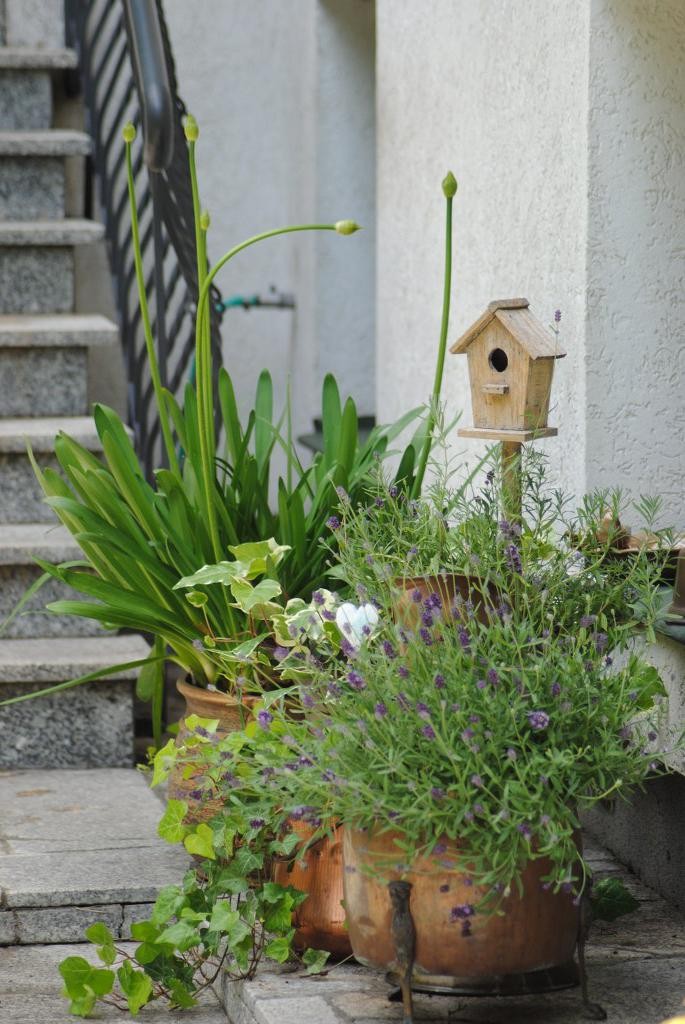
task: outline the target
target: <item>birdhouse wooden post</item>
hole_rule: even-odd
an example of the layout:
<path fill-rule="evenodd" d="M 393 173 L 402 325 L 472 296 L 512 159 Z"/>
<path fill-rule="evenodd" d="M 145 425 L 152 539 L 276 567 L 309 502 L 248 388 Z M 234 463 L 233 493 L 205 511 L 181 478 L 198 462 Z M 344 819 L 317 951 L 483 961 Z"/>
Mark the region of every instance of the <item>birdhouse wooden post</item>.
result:
<path fill-rule="evenodd" d="M 521 496 L 520 487 L 520 456 L 522 444 L 533 439 L 557 434 L 557 429 L 547 425 L 552 380 L 555 360 L 564 356 L 555 337 L 530 313 L 528 300 L 523 298 L 492 301 L 483 314 L 450 349 L 453 354 L 467 353 L 473 413 L 473 427 L 458 430 L 460 436 L 501 441 L 504 491 L 510 518 L 520 519 Z"/>

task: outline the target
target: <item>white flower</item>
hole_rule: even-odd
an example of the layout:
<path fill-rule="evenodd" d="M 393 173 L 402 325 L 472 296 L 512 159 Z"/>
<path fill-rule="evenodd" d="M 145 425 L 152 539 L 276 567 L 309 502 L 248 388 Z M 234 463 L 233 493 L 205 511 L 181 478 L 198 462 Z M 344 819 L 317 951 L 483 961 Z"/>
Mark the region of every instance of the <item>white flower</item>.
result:
<path fill-rule="evenodd" d="M 336 613 L 336 623 L 342 634 L 353 647 L 360 647 L 365 637 L 369 636 L 377 624 L 379 619 L 378 614 L 374 606 L 368 603 L 358 606 L 346 601 L 339 607 Z"/>

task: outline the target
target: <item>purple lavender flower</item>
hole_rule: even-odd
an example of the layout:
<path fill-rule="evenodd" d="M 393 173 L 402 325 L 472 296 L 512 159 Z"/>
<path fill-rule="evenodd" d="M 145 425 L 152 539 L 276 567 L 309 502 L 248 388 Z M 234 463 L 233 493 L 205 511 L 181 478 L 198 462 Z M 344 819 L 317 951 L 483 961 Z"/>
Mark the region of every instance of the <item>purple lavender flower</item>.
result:
<path fill-rule="evenodd" d="M 441 855 L 445 853 L 447 849 L 447 845 L 442 841 L 438 841 L 433 848 L 433 852 L 437 855 Z"/>
<path fill-rule="evenodd" d="M 343 502 L 348 500 L 349 496 L 344 487 L 338 485 L 335 489 L 338 497 Z"/>
<path fill-rule="evenodd" d="M 473 786 L 477 788 L 481 788 L 484 785 L 482 777 L 479 774 L 475 773 L 470 776 L 470 781 Z"/>
<path fill-rule="evenodd" d="M 440 787 L 435 786 L 431 788 L 431 796 L 434 800 L 439 801 L 443 800 L 445 797 L 445 791 Z"/>
<path fill-rule="evenodd" d="M 435 732 L 433 728 L 430 724 L 425 724 L 421 730 L 421 734 L 427 739 L 431 741 L 435 739 Z"/>
<path fill-rule="evenodd" d="M 451 704 L 451 711 L 455 713 L 458 713 L 461 709 L 461 705 L 457 702 L 455 702 Z"/>
<path fill-rule="evenodd" d="M 258 712 L 257 719 L 259 724 L 264 730 L 268 730 L 270 724 L 273 720 L 273 716 L 267 709 L 263 709 Z"/>
<path fill-rule="evenodd" d="M 505 557 L 508 565 L 512 572 L 520 575 L 522 572 L 522 564 L 519 549 L 515 544 L 510 544 L 505 549 Z"/>
<path fill-rule="evenodd" d="M 517 825 L 517 830 L 528 842 L 532 837 L 532 829 L 528 823 L 524 822 Z"/>
<path fill-rule="evenodd" d="M 376 718 L 380 720 L 388 714 L 386 705 L 382 702 L 378 702 L 375 706 L 374 713 Z"/>
<path fill-rule="evenodd" d="M 560 309 L 556 309 L 554 313 L 554 320 L 556 324 L 560 323 L 562 316 L 561 310 Z"/>
<path fill-rule="evenodd" d="M 428 707 L 425 703 L 421 702 L 417 702 L 416 707 L 416 712 L 418 716 L 425 720 L 430 720 L 430 711 Z"/>
<path fill-rule="evenodd" d="M 499 678 L 498 674 L 494 668 L 490 668 L 487 673 L 487 680 L 491 686 L 496 687 L 499 682 Z"/>
<path fill-rule="evenodd" d="M 461 737 L 464 742 L 467 742 L 474 737 L 475 733 L 469 726 L 461 732 Z"/>
<path fill-rule="evenodd" d="M 475 907 L 471 904 L 466 903 L 452 907 L 450 913 L 450 920 L 452 923 L 469 919 L 475 915 Z"/>
<path fill-rule="evenodd" d="M 305 693 L 302 697 L 302 703 L 305 708 L 313 708 L 315 705 L 315 701 L 313 697 L 309 693 Z"/>
<path fill-rule="evenodd" d="M 400 678 L 405 679 L 409 677 L 409 671 L 407 667 L 401 664 L 398 669 L 398 674 Z"/>
<path fill-rule="evenodd" d="M 480 690 L 484 690 L 485 689 L 487 684 L 486 684 L 485 680 L 481 679 L 480 679 L 476 681 L 476 688 Z"/>
<path fill-rule="evenodd" d="M 528 713 L 527 717 L 532 730 L 537 731 L 543 730 L 548 727 L 550 720 L 549 716 L 545 711 L 539 710 Z"/>
<path fill-rule="evenodd" d="M 484 806 L 479 803 L 474 803 L 473 808 L 474 814 L 479 815 L 483 815 L 485 812 Z"/>
<path fill-rule="evenodd" d="M 428 628 L 432 627 L 434 620 L 432 615 L 430 611 L 424 611 L 421 617 L 423 625 Z"/>
<path fill-rule="evenodd" d="M 550 688 L 550 692 L 552 697 L 558 697 L 561 692 L 561 687 L 558 682 L 554 682 Z"/>
<path fill-rule="evenodd" d="M 327 694 L 333 698 L 337 698 L 341 696 L 342 691 L 340 686 L 334 681 L 330 681 L 327 685 Z"/>
<path fill-rule="evenodd" d="M 254 818 L 249 820 L 249 824 L 252 829 L 258 829 L 264 826 L 266 820 L 262 818 Z"/>
<path fill-rule="evenodd" d="M 461 626 L 458 631 L 458 638 L 461 645 L 464 650 L 470 650 L 470 637 L 468 632 L 465 627 Z"/>
<path fill-rule="evenodd" d="M 334 514 L 327 519 L 326 524 L 329 529 L 333 531 L 338 530 L 341 524 L 339 517 Z"/>
<path fill-rule="evenodd" d="M 440 690 L 445 687 L 445 680 L 443 674 L 437 673 L 434 677 L 434 684 L 436 689 Z"/>
<path fill-rule="evenodd" d="M 517 753 L 515 749 L 511 747 L 509 747 L 506 752 L 506 755 L 508 759 L 513 761 L 517 759 Z"/>
<path fill-rule="evenodd" d="M 398 691 L 394 698 L 402 711 L 408 711 L 411 709 L 411 705 L 406 695 L 402 691 Z"/>
<path fill-rule="evenodd" d="M 596 615 L 583 615 L 579 621 L 579 626 L 584 629 L 588 629 L 592 627 L 596 621 Z"/>
<path fill-rule="evenodd" d="M 377 496 L 374 501 L 374 505 L 378 508 L 382 508 L 385 504 L 384 499 L 379 496 Z"/>
<path fill-rule="evenodd" d="M 408 551 L 408 557 L 410 558 L 414 557 L 418 553 L 418 549 L 416 546 L 412 546 Z"/>
<path fill-rule="evenodd" d="M 428 629 L 423 627 L 419 630 L 419 634 L 423 642 L 427 646 L 432 646 L 433 642 L 432 638 Z"/>
<path fill-rule="evenodd" d="M 362 675 L 355 670 L 350 670 L 347 675 L 347 679 L 351 687 L 357 691 L 362 691 L 367 687 Z"/>
<path fill-rule="evenodd" d="M 435 611 L 441 611 L 443 603 L 441 595 L 437 591 L 433 591 L 428 597 L 425 602 L 425 606 L 429 609 L 433 609 Z"/>
<path fill-rule="evenodd" d="M 313 766 L 313 761 L 309 757 L 305 755 L 301 755 L 299 759 L 299 765 L 303 767 Z"/>
<path fill-rule="evenodd" d="M 397 658 L 397 653 L 394 647 L 390 641 L 386 639 L 382 644 L 385 655 L 391 660 Z"/>
<path fill-rule="evenodd" d="M 598 653 L 603 653 L 606 649 L 608 645 L 608 638 L 606 634 L 601 632 L 596 632 L 593 636 L 595 648 Z"/>
<path fill-rule="evenodd" d="M 421 604 L 423 599 L 420 589 L 416 588 L 411 591 L 411 598 L 413 602 L 417 604 Z"/>

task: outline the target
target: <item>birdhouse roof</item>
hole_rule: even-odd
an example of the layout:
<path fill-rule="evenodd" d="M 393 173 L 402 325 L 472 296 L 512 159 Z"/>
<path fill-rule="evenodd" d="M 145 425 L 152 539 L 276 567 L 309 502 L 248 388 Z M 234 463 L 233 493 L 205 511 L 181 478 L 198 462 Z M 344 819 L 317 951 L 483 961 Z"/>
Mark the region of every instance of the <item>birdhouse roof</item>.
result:
<path fill-rule="evenodd" d="M 469 347 L 493 320 L 499 321 L 502 325 L 524 349 L 531 359 L 535 359 L 547 357 L 560 358 L 567 354 L 559 346 L 555 337 L 530 313 L 528 300 L 524 298 L 493 300 L 483 314 L 458 340 L 450 349 L 451 353 L 458 354 L 465 352 Z"/>

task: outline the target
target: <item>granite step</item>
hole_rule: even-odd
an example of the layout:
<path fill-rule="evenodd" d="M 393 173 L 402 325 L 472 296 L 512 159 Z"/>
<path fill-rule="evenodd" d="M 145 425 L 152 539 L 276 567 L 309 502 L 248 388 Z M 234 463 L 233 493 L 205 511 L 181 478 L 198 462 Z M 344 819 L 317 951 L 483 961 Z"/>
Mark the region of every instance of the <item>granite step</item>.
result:
<path fill-rule="evenodd" d="M 68 313 L 74 308 L 74 247 L 98 242 L 104 235 L 104 226 L 91 221 L 75 218 L 26 221 L 0 221 L 0 314 L 25 313 Z"/>
<path fill-rule="evenodd" d="M 138 673 L 138 668 L 128 668 L 96 681 L 2 708 L 3 742 L 0 746 L 0 770 L 15 770 L 21 768 L 75 768 L 111 766 L 128 766 L 132 763 L 133 725 L 133 685 Z M 149 656 L 149 646 L 138 634 L 93 638 L 59 637 L 0 640 L 0 700 L 21 696 L 116 665 L 138 661 Z"/>
<path fill-rule="evenodd" d="M 64 0 L 4 0 L 5 22 L 5 42 L 9 47 L 64 47 L 65 21 Z"/>
<path fill-rule="evenodd" d="M 125 937 L 131 922 L 146 915 L 162 886 L 179 883 L 188 867 L 188 856 L 182 848 L 168 845 L 157 837 L 157 824 L 164 807 L 139 770 L 111 769 L 14 771 L 0 777 L 0 945 L 83 941 L 83 930 L 96 920 L 105 920 L 118 936 Z"/>
<path fill-rule="evenodd" d="M 42 570 L 35 562 L 36 557 L 55 564 L 82 559 L 82 553 L 66 528 L 54 521 L 49 523 L 4 524 L 0 530 L 0 623 L 4 622 L 27 591 L 42 575 Z M 48 603 L 66 598 L 77 599 L 81 596 L 55 579 L 49 579 L 28 601 L 0 635 L 5 639 L 70 636 L 81 637 L 109 635 L 99 623 L 86 618 L 53 614 L 45 608 Z"/>
<path fill-rule="evenodd" d="M 51 75 L 57 71 L 77 67 L 77 57 L 73 50 L 62 48 L 11 46 L 0 48 L 0 131 L 13 131 L 46 130 L 51 127 L 53 110 Z"/>
<path fill-rule="evenodd" d="M 65 157 L 85 155 L 90 151 L 90 139 L 85 133 L 73 131 L 39 131 L 35 132 L 0 132 L 0 220 L 23 220 L 60 219 L 65 217 Z"/>
<path fill-rule="evenodd" d="M 0 523 L 31 523 L 43 521 L 50 515 L 27 454 L 27 443 L 31 446 L 40 469 L 48 467 L 59 469 L 54 452 L 55 438 L 59 432 L 65 432 L 89 451 L 97 453 L 102 450 L 93 419 L 89 417 L 38 417 L 34 418 L 12 418 L 0 419 L 0 512 Z"/>
<path fill-rule="evenodd" d="M 0 316 L 0 417 L 56 416 L 85 414 L 88 406 L 88 350 L 91 346 L 115 343 L 118 337 L 117 326 L 103 316 L 62 314 L 37 316 Z"/>

